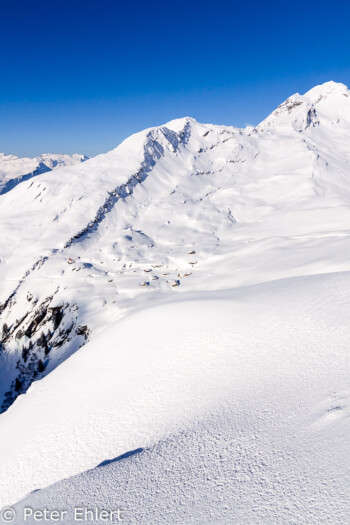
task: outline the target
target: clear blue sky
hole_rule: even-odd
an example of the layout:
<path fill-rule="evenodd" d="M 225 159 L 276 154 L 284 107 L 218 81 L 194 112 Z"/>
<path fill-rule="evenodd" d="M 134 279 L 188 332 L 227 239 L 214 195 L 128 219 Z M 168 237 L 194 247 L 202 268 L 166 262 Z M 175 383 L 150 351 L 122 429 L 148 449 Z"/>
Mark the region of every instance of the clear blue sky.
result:
<path fill-rule="evenodd" d="M 1 0 L 0 5 L 1 30 L 0 35 L 1 68 L 0 89 L 0 151 L 21 155 L 34 155 L 44 152 L 78 152 L 92 155 L 112 149 L 131 133 L 179 117 L 189 115 L 203 122 L 241 126 L 258 123 L 281 102 L 295 92 L 304 92 L 315 85 L 331 79 L 350 85 L 350 0 L 295 0 L 289 3 L 282 0 L 142 0 Z"/>

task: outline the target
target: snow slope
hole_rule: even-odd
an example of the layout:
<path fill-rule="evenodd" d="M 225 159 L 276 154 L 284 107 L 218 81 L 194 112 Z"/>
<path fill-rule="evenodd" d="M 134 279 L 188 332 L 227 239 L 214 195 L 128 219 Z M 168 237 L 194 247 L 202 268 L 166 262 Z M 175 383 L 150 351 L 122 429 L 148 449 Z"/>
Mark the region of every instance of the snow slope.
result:
<path fill-rule="evenodd" d="M 89 158 L 84 155 L 75 154 L 71 155 L 57 154 L 44 154 L 34 158 L 19 158 L 13 155 L 5 155 L 4 153 L 0 153 L 0 195 L 6 193 L 12 189 L 18 184 L 40 174 L 59 168 L 72 165 L 83 162 Z"/>
<path fill-rule="evenodd" d="M 4 411 L 35 380 L 51 371 L 86 342 L 132 310 L 189 292 L 225 289 L 283 278 L 349 270 L 350 249 L 349 236 L 350 212 L 349 159 L 350 155 L 350 93 L 345 85 L 329 82 L 302 95 L 293 95 L 256 128 L 241 129 L 198 123 L 190 118 L 175 120 L 161 127 L 149 129 L 130 137 L 114 150 L 75 166 L 61 169 L 58 178 L 46 173 L 21 184 L 1 197 L 0 278 L 0 313 L 3 326 L 0 350 L 0 405 Z"/>
<path fill-rule="evenodd" d="M 113 151 L 59 171 L 59 177 L 46 173 L 24 182 L 0 197 L 0 306 L 2 329 L 0 349 L 0 397 L 4 413 L 0 415 L 0 507 L 28 497 L 17 505 L 19 524 L 23 504 L 71 509 L 77 504 L 125 508 L 129 523 L 182 524 L 342 524 L 350 522 L 348 451 L 350 403 L 349 381 L 350 201 L 349 167 L 350 145 L 350 93 L 345 85 L 329 82 L 302 95 L 293 95 L 255 128 L 240 129 L 199 123 L 188 117 L 133 135 Z"/>
<path fill-rule="evenodd" d="M 126 523 L 183 524 L 346 524 L 350 519 L 349 492 L 350 483 L 348 435 L 350 430 L 349 349 L 350 272 L 339 273 L 293 278 L 219 292 L 184 294 L 175 301 L 140 311 L 126 317 L 82 348 L 44 379 L 33 384 L 0 419 L 0 504 L 10 504 L 32 492 L 23 502 L 17 505 L 17 524 L 22 523 L 22 507 L 68 509 L 71 517 L 73 506 L 84 506 L 124 510 Z M 47 485 L 84 471 L 86 472 L 45 489 Z M 130 457 L 118 457 L 134 450 Z M 66 524 L 75 522 L 67 517 Z"/>

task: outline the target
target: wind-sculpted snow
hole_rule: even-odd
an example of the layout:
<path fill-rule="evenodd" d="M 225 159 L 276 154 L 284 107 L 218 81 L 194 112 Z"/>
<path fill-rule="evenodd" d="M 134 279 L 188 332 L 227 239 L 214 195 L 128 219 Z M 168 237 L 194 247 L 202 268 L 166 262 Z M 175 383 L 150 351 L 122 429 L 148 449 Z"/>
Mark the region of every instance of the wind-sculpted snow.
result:
<path fill-rule="evenodd" d="M 25 396 L 21 396 L 9 410 L 0 416 L 0 506 L 26 498 L 15 506 L 18 525 L 23 523 L 23 508 L 66 510 L 65 525 L 73 523 L 74 507 L 123 510 L 123 524 L 227 524 L 275 525 L 287 523 L 341 525 L 348 523 L 350 512 L 348 492 L 350 485 L 348 436 L 350 431 L 349 340 L 350 272 L 294 278 L 220 292 L 183 294 L 177 300 L 131 314 L 98 336 L 40 382 L 35 382 Z"/>
<path fill-rule="evenodd" d="M 0 405 L 4 411 L 34 381 L 50 372 L 90 339 L 131 311 L 188 292 L 226 289 L 289 277 L 349 270 L 350 193 L 349 176 L 350 97 L 347 87 L 330 82 L 305 94 L 292 96 L 256 128 L 241 129 L 199 123 L 189 118 L 175 120 L 159 128 L 152 128 L 132 136 L 114 150 L 77 165 L 37 176 L 20 184 L 1 197 L 0 276 L 0 305 L 2 329 L 0 352 Z"/>

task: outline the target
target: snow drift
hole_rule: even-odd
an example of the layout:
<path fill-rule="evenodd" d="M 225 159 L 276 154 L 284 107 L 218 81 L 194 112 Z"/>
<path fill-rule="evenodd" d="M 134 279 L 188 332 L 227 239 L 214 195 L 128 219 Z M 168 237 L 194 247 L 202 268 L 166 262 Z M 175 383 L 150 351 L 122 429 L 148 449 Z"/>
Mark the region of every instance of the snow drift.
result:
<path fill-rule="evenodd" d="M 36 382 L 0 419 L 0 485 L 1 503 L 8 504 L 35 490 L 24 502 L 16 507 L 20 523 L 21 507 L 70 509 L 82 505 L 124 509 L 127 523 L 295 523 L 345 523 L 349 515 L 349 458 L 348 442 L 350 415 L 348 324 L 350 273 L 340 274 L 289 279 L 225 292 L 205 294 L 151 308 L 128 316 L 97 337 L 40 382 Z M 89 472 L 39 491 L 49 484 L 85 470 Z"/>
<path fill-rule="evenodd" d="M 347 436 L 349 432 L 349 262 L 350 186 L 349 181 L 350 93 L 345 85 L 329 82 L 302 95 L 293 95 L 257 127 L 238 128 L 201 124 L 188 117 L 133 135 L 113 151 L 52 174 L 43 174 L 20 184 L 0 197 L 0 312 L 3 332 L 0 348 L 0 397 L 3 413 L 0 417 L 0 504 L 12 504 L 27 496 L 17 507 L 19 517 L 22 505 L 69 507 L 82 503 L 125 507 L 130 523 L 315 523 L 343 524 L 349 520 L 348 490 L 349 485 Z"/>

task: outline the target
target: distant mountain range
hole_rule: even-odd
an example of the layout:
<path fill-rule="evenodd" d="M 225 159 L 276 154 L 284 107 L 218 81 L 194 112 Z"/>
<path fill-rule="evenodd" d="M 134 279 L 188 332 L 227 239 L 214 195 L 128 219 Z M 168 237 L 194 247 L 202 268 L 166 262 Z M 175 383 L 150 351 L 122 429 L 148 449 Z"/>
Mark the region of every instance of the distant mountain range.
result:
<path fill-rule="evenodd" d="M 19 158 L 13 155 L 5 155 L 4 153 L 0 153 L 0 195 L 9 191 L 21 182 L 31 179 L 33 177 L 43 173 L 67 166 L 71 166 L 83 162 L 89 158 L 85 155 L 73 154 L 74 155 L 54 154 L 45 154 L 32 158 Z"/>

